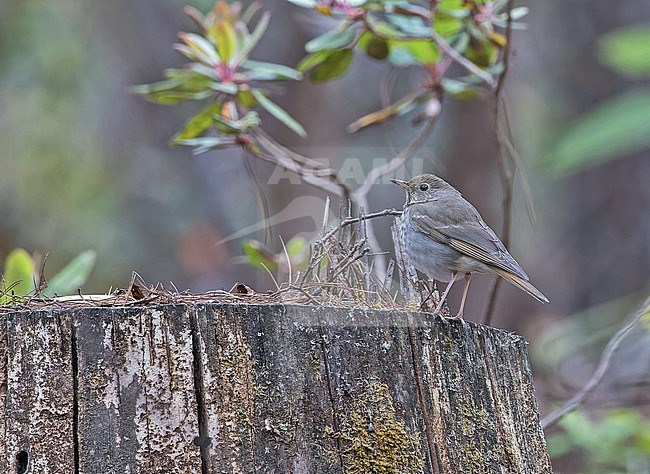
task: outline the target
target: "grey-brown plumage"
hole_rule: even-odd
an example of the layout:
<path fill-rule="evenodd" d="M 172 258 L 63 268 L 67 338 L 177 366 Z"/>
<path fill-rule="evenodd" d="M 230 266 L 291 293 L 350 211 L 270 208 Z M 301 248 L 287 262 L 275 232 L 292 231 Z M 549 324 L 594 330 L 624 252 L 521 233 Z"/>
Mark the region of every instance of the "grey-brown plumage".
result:
<path fill-rule="evenodd" d="M 439 177 L 429 174 L 421 174 L 408 181 L 390 180 L 407 191 L 400 231 L 405 250 L 415 267 L 430 278 L 449 283 L 436 309 L 439 311 L 452 285 L 460 275 L 465 275 L 465 285 L 458 317 L 462 317 L 464 305 L 472 273 L 492 273 L 497 274 L 524 291 L 542 303 L 548 303 L 548 299 L 529 282 L 529 277 L 511 255 L 493 231 L 485 223 L 476 209 L 454 188 Z"/>

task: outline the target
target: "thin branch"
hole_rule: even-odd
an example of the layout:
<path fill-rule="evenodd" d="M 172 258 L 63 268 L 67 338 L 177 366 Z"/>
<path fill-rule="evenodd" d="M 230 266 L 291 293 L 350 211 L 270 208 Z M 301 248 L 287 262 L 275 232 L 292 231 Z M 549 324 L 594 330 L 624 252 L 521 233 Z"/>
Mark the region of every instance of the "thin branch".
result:
<path fill-rule="evenodd" d="M 476 65 L 456 50 L 441 36 L 434 30 L 432 30 L 432 37 L 436 43 L 450 58 L 470 72 L 474 74 L 483 80 L 492 88 L 496 88 L 498 84 L 494 77 Z"/>
<path fill-rule="evenodd" d="M 508 0 L 507 7 L 508 17 L 506 29 L 506 44 L 503 53 L 503 63 L 504 67 L 503 71 L 499 76 L 495 86 L 495 108 L 494 117 L 497 139 L 499 146 L 499 150 L 497 154 L 497 162 L 503 193 L 502 207 L 503 219 L 501 238 L 506 248 L 509 244 L 510 238 L 513 191 L 513 177 L 506 164 L 504 155 L 508 150 L 506 143 L 510 141 L 503 139 L 508 137 L 500 131 L 500 109 L 499 105 L 507 72 L 509 68 L 511 35 L 512 29 L 512 17 L 511 13 L 514 6 L 514 0 Z M 496 302 L 501 282 L 501 278 L 497 278 L 493 284 L 491 289 L 486 312 L 483 323 L 490 326 L 496 306 Z"/>
<path fill-rule="evenodd" d="M 353 196 L 357 198 L 360 196 L 366 196 L 374 184 L 381 178 L 389 174 L 403 166 L 405 162 L 409 160 L 422 145 L 431 132 L 436 122 L 440 112 L 439 108 L 438 110 L 431 114 L 426 124 L 419 133 L 406 148 L 384 165 L 372 169 L 360 187 L 353 192 Z"/>
<path fill-rule="evenodd" d="M 258 129 L 251 133 L 252 143 L 245 143 L 245 147 L 250 153 L 263 159 L 279 165 L 286 169 L 294 172 L 306 182 L 323 190 L 347 199 L 350 193 L 350 189 L 340 179 L 337 172 L 333 169 L 327 167 L 318 161 L 298 154 L 281 145 L 262 131 Z"/>
<path fill-rule="evenodd" d="M 506 43 L 503 52 L 504 59 L 503 70 L 497 81 L 495 92 L 497 99 L 500 97 L 505 80 L 505 77 L 509 68 L 509 60 L 511 48 L 512 24 L 513 21 L 512 16 L 512 11 L 516 0 L 507 0 L 506 9 L 508 15 L 505 33 Z"/>
<path fill-rule="evenodd" d="M 554 425 L 561 417 L 577 408 L 583 403 L 587 401 L 602 380 L 609 367 L 614 354 L 628 334 L 645 315 L 650 314 L 650 297 L 648 297 L 637 311 L 633 314 L 628 323 L 613 336 L 609 341 L 602 354 L 598 365 L 592 376 L 585 386 L 573 397 L 566 402 L 563 406 L 555 410 L 543 418 L 541 422 L 543 428 L 548 428 Z"/>
<path fill-rule="evenodd" d="M 331 230 L 325 235 L 323 236 L 322 241 L 327 241 L 342 228 L 347 226 L 361 221 L 375 218 L 379 217 L 392 216 L 401 216 L 402 212 L 394 209 L 385 209 L 382 211 L 368 214 L 358 217 L 349 217 L 344 220 L 335 228 Z"/>

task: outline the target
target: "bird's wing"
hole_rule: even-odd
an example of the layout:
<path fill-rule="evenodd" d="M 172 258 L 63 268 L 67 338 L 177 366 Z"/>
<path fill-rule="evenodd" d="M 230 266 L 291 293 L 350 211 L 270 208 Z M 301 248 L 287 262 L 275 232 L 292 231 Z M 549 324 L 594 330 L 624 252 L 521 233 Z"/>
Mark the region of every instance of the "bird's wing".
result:
<path fill-rule="evenodd" d="M 466 206 L 459 209 L 457 202 L 453 212 L 449 211 L 452 207 L 436 206 L 435 214 L 423 211 L 419 204 L 414 205 L 410 215 L 416 229 L 438 242 L 446 244 L 462 254 L 473 258 L 488 265 L 494 266 L 516 275 L 526 280 L 530 279 L 517 262 L 508 252 L 504 245 L 492 230 L 487 226 L 473 206 L 465 201 Z"/>

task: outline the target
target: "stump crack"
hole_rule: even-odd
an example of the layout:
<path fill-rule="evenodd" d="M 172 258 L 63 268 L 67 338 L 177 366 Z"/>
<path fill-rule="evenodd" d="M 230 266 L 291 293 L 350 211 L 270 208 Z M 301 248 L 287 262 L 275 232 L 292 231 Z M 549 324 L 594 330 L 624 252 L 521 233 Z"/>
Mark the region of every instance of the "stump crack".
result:
<path fill-rule="evenodd" d="M 432 432 L 432 422 L 427 409 L 421 375 L 418 363 L 417 347 L 415 341 L 415 337 L 413 333 L 413 328 L 409 320 L 408 327 L 408 336 L 412 359 L 413 367 L 413 373 L 417 389 L 418 399 L 425 429 L 425 435 L 431 464 L 435 474 L 441 474 L 442 470 L 438 457 L 436 444 Z"/>
<path fill-rule="evenodd" d="M 192 349 L 194 377 L 194 386 L 197 410 L 198 435 L 193 442 L 200 448 L 201 466 L 201 474 L 209 474 L 210 470 L 210 454 L 209 449 L 211 441 L 208 435 L 207 424 L 207 415 L 203 393 L 204 393 L 204 384 L 202 371 L 203 363 L 198 324 L 198 311 L 194 309 L 190 311 L 190 327 L 192 343 Z"/>

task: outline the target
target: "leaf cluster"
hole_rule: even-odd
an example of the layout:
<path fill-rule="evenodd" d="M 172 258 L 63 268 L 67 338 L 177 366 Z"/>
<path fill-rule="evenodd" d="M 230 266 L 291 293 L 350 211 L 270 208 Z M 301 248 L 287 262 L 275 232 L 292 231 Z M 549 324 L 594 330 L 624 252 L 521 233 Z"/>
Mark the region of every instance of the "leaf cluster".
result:
<path fill-rule="evenodd" d="M 174 47 L 191 61 L 183 68 L 166 70 L 164 81 L 134 87 L 133 91 L 156 103 L 171 105 L 188 101 L 208 102 L 206 106 L 189 120 L 172 140 L 172 144 L 193 146 L 196 153 L 237 145 L 247 145 L 254 151 L 249 133 L 262 126 L 257 110 L 263 109 L 302 137 L 306 132 L 295 119 L 270 99 L 267 85 L 273 81 L 300 80 L 307 71 L 313 82 L 325 82 L 341 77 L 349 69 L 356 51 L 397 67 L 420 66 L 428 77 L 419 88 L 381 110 L 362 117 L 348 127 L 349 132 L 402 115 L 419 108 L 425 116 L 437 116 L 443 91 L 457 98 L 470 98 L 480 94 L 480 82 L 492 82 L 493 76 L 502 70 L 499 59 L 507 38 L 497 30 L 515 25 L 511 22 L 528 12 L 521 7 L 506 13 L 507 1 L 488 2 L 481 0 L 441 0 L 433 3 L 380 0 L 362 1 L 358 0 L 326 2 L 311 0 L 289 0 L 294 3 L 332 18 L 334 23 L 330 30 L 306 43 L 307 54 L 295 69 L 283 65 L 251 60 L 249 56 L 262 37 L 269 23 L 269 13 L 263 13 L 252 29 L 250 25 L 260 8 L 256 2 L 244 11 L 240 2 L 229 3 L 219 0 L 206 16 L 190 6 L 184 11 L 198 26 L 200 33 L 179 33 L 180 42 Z M 468 75 L 452 78 L 446 73 L 454 61 L 459 61 L 471 70 Z"/>
<path fill-rule="evenodd" d="M 9 305 L 20 301 L 29 296 L 38 296 L 49 297 L 73 294 L 86 282 L 96 262 L 96 252 L 91 250 L 83 252 L 70 261 L 66 266 L 48 281 L 43 274 L 43 269 L 38 266 L 39 259 L 31 255 L 25 250 L 21 248 L 16 248 L 9 253 L 5 261 L 3 273 L 0 277 L 0 305 Z"/>
<path fill-rule="evenodd" d="M 242 13 L 241 2 L 230 4 L 220 0 L 206 16 L 191 7 L 186 7 L 185 12 L 199 27 L 201 33 L 179 33 L 180 42 L 174 47 L 192 61 L 183 68 L 165 70 L 166 80 L 152 84 L 135 86 L 133 91 L 156 103 L 171 105 L 188 101 L 207 101 L 208 105 L 190 119 L 171 141 L 172 145 L 186 145 L 194 147 L 197 154 L 208 150 L 243 144 L 241 135 L 261 124 L 256 108 L 261 107 L 278 119 L 300 136 L 306 135 L 303 127 L 279 106 L 270 100 L 264 85 L 276 81 L 302 79 L 301 73 L 289 67 L 273 63 L 250 60 L 250 53 L 260 41 L 268 26 L 270 15 L 266 13 L 262 15 L 252 30 L 248 26 L 260 7 L 255 3 Z M 202 136 L 211 130 L 217 133 L 212 136 Z"/>

